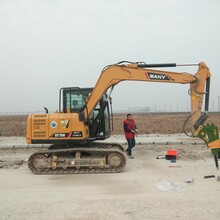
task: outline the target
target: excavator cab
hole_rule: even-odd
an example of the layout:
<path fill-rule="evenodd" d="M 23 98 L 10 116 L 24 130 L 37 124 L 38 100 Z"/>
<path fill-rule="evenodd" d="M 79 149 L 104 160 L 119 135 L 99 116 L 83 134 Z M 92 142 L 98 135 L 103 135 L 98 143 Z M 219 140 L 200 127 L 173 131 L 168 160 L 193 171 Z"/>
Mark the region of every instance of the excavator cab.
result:
<path fill-rule="evenodd" d="M 110 137 L 111 128 L 110 124 L 110 117 L 109 104 L 107 96 L 107 94 L 104 94 L 92 112 L 87 120 L 85 120 L 84 115 L 84 109 L 86 109 L 87 108 L 86 103 L 87 99 L 91 93 L 93 89 L 94 88 L 87 88 L 71 87 L 67 87 L 65 88 L 61 88 L 60 90 L 60 94 L 59 111 L 63 113 L 78 113 L 79 115 L 79 120 L 81 121 L 85 121 L 89 128 L 89 133 L 90 138 L 96 139 L 103 140 L 109 137 Z"/>
<path fill-rule="evenodd" d="M 84 109 L 86 101 L 88 97 L 92 90 L 92 88 L 86 88 L 72 87 L 68 87 L 66 88 L 61 88 L 60 90 L 60 94 L 59 111 L 65 113 L 73 113 L 78 112 Z"/>

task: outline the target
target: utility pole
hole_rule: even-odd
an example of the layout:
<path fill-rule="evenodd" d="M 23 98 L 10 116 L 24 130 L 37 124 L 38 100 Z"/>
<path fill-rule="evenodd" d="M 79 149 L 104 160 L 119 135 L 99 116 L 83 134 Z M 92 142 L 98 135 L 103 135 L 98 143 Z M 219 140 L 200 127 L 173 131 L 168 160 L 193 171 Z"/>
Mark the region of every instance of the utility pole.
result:
<path fill-rule="evenodd" d="M 177 102 L 176 105 L 176 112 L 179 112 L 179 102 Z"/>
<path fill-rule="evenodd" d="M 158 105 L 154 104 L 154 111 L 157 112 L 157 106 Z"/>
<path fill-rule="evenodd" d="M 213 113 L 215 111 L 215 107 L 214 100 L 212 100 L 212 105 Z"/>
<path fill-rule="evenodd" d="M 164 103 L 164 112 L 166 112 L 167 111 L 166 106 Z"/>
<path fill-rule="evenodd" d="M 220 112 L 220 96 L 218 96 L 218 112 Z"/>

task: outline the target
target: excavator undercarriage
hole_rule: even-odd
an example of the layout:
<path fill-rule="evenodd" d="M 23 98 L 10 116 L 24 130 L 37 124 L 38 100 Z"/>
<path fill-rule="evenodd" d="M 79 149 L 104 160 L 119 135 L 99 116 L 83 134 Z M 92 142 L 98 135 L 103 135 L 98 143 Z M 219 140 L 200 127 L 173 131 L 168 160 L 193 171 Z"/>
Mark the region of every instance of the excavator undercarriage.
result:
<path fill-rule="evenodd" d="M 68 174 L 75 173 L 73 174 L 94 173 L 113 173 L 122 171 L 126 164 L 126 160 L 124 150 L 122 146 L 118 144 L 114 143 L 93 143 L 87 146 L 82 146 L 65 148 L 61 145 L 60 147 L 53 145 L 47 150 L 37 152 L 30 156 L 28 163 L 29 168 L 33 173 L 38 174 Z"/>

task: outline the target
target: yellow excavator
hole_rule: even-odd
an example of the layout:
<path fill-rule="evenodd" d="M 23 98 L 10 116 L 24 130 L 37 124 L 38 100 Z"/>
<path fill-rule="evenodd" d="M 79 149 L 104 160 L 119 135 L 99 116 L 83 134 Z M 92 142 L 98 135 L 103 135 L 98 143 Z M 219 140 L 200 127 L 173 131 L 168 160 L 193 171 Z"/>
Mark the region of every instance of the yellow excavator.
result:
<path fill-rule="evenodd" d="M 173 67 L 180 66 L 174 63 L 158 64 L 147 64 L 144 62 L 133 62 L 123 61 L 116 64 L 108 65 L 103 69 L 97 82 L 94 88 L 83 88 L 75 87 L 61 88 L 59 95 L 59 111 L 54 113 L 48 113 L 47 107 L 45 114 L 32 114 L 28 116 L 26 140 L 28 144 L 52 144 L 47 150 L 41 150 L 31 155 L 28 161 L 29 169 L 36 174 L 56 174 L 89 173 L 103 173 L 118 172 L 122 171 L 126 164 L 126 159 L 124 150 L 121 144 L 96 142 L 96 140 L 104 140 L 110 137 L 112 119 L 111 98 L 111 94 L 115 85 L 124 80 L 166 83 L 171 83 L 190 84 L 189 93 L 191 100 L 191 113 L 184 125 L 184 132 L 189 135 L 186 131 L 186 124 L 191 123 L 191 136 L 201 138 L 211 150 L 214 157 L 216 167 L 218 168 L 218 151 L 220 144 L 218 129 L 214 124 L 203 125 L 208 116 L 210 80 L 211 75 L 209 69 L 203 61 L 198 64 L 198 71 L 194 74 L 158 70 L 158 68 Z M 202 114 L 202 108 L 203 98 L 205 98 L 205 108 Z"/>

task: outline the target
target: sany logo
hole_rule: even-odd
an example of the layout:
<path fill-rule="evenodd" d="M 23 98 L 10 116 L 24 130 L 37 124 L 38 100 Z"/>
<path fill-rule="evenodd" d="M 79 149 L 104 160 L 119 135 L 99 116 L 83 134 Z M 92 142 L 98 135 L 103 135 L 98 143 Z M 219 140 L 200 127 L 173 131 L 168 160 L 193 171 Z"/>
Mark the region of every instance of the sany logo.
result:
<path fill-rule="evenodd" d="M 145 72 L 145 74 L 147 78 L 147 79 L 152 80 L 150 79 L 155 80 L 171 80 L 169 76 L 162 74 L 158 74 L 149 72 Z"/>

